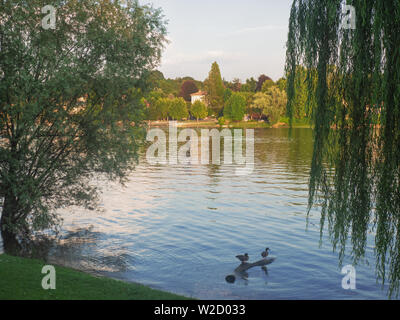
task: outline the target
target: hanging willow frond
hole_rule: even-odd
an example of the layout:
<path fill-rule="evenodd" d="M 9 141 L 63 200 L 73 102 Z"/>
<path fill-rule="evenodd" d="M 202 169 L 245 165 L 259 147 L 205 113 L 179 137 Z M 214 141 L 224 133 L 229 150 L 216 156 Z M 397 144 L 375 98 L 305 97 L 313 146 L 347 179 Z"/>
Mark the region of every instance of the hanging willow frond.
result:
<path fill-rule="evenodd" d="M 292 5 L 287 46 L 287 57 L 288 97 L 287 112 L 292 118 L 296 68 L 303 65 L 307 70 L 309 101 L 315 101 L 313 114 L 315 127 L 314 134 L 314 148 L 309 188 L 309 208 L 317 204 L 322 205 L 321 224 L 321 234 L 327 222 L 334 249 L 339 250 L 341 264 L 345 253 L 346 243 L 350 240 L 352 247 L 351 256 L 355 264 L 365 255 L 368 232 L 375 233 L 377 278 L 383 283 L 389 282 L 389 297 L 399 293 L 400 265 L 400 2 L 396 0 L 355 0 L 346 2 L 355 8 L 356 16 L 355 29 L 344 29 L 342 23 L 349 13 L 343 13 L 344 0 L 295 0 Z"/>

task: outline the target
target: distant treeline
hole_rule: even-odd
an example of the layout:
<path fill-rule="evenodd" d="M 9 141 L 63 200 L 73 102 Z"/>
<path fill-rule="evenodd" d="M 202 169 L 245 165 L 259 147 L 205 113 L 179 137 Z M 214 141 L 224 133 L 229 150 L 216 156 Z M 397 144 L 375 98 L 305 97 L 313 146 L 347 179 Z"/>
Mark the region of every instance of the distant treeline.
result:
<path fill-rule="evenodd" d="M 269 77 L 263 74 L 256 79 L 252 77 L 242 83 L 240 79 L 236 78 L 231 81 L 227 81 L 222 78 L 218 64 L 214 62 L 207 78 L 203 81 L 196 80 L 191 77 L 187 77 L 172 79 L 166 79 L 160 71 L 153 71 L 148 78 L 148 89 L 142 101 L 146 111 L 146 120 L 164 120 L 203 119 L 209 117 L 217 118 L 223 121 L 240 121 L 246 118 L 250 120 L 264 120 L 272 124 L 282 121 L 287 122 L 286 111 L 287 98 L 286 89 L 286 78 L 281 78 L 275 82 Z M 299 120 L 310 119 L 312 112 L 311 104 L 307 100 L 307 88 L 305 82 L 306 73 L 305 69 L 299 69 L 297 80 L 297 86 L 294 117 Z M 191 103 L 191 95 L 200 91 L 204 92 L 205 100 Z"/>

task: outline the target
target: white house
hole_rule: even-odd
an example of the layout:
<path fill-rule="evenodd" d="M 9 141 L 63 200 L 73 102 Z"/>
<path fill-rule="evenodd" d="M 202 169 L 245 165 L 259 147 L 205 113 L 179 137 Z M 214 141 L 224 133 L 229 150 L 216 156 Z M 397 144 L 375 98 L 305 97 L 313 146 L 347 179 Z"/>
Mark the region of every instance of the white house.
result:
<path fill-rule="evenodd" d="M 192 104 L 197 101 L 201 101 L 201 102 L 205 103 L 205 99 L 206 93 L 202 91 L 198 91 L 198 92 L 191 94 L 191 102 Z"/>

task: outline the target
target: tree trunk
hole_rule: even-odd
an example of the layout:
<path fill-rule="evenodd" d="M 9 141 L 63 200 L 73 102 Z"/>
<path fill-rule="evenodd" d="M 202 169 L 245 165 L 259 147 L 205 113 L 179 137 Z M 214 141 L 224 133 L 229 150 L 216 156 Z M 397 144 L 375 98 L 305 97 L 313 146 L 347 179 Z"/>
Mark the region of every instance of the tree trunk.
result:
<path fill-rule="evenodd" d="M 4 199 L 1 218 L 0 223 L 1 235 L 3 240 L 3 244 L 4 252 L 8 254 L 16 255 L 20 251 L 21 247 L 17 239 L 17 236 L 15 228 L 16 220 L 15 216 L 18 207 L 18 203 L 16 197 L 12 195 L 6 195 Z"/>

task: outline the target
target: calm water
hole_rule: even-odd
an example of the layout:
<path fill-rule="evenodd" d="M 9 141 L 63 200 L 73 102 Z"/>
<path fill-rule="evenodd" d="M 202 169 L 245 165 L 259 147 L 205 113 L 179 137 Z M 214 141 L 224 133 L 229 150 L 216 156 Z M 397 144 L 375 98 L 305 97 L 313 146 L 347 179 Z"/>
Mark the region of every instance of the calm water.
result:
<path fill-rule="evenodd" d="M 234 165 L 180 165 L 150 166 L 143 157 L 125 188 L 115 184 L 106 183 L 102 199 L 102 213 L 77 209 L 69 209 L 62 212 L 64 220 L 63 239 L 59 247 L 52 250 L 51 259 L 63 264 L 128 281 L 143 283 L 152 287 L 203 299 L 387 299 L 386 292 L 375 282 L 373 242 L 371 237 L 365 261 L 357 267 L 357 289 L 353 291 L 343 290 L 341 286 L 343 276 L 338 265 L 338 257 L 326 236 L 320 245 L 319 216 L 318 210 L 313 210 L 307 228 L 306 219 L 308 191 L 307 187 L 312 151 L 312 131 L 308 129 L 295 129 L 291 140 L 286 129 L 256 129 L 255 134 L 255 169 L 252 175 L 244 177 L 236 176 Z M 239 279 L 232 285 L 224 280 L 238 265 L 235 255 L 248 252 L 252 261 L 259 260 L 261 251 L 267 246 L 272 249 L 271 256 L 276 257 L 276 261 L 268 266 L 268 275 L 259 266 L 249 270 L 248 280 Z"/>

